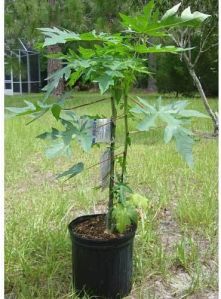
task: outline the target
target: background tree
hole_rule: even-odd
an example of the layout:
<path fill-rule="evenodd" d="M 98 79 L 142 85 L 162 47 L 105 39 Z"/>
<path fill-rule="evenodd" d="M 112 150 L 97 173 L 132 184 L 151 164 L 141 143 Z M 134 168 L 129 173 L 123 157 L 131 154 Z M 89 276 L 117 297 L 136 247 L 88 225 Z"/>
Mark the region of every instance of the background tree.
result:
<path fill-rule="evenodd" d="M 148 59 L 148 66 L 149 70 L 154 74 L 148 76 L 145 88 L 149 92 L 157 92 L 158 90 L 157 82 L 156 78 L 157 66 L 157 61 L 156 56 L 152 53 L 150 53 L 147 55 Z M 132 9 L 134 9 L 138 11 L 138 12 L 141 11 L 144 6 L 145 5 L 150 1 L 148 0 L 135 0 L 133 1 L 132 2 Z M 149 41 L 150 45 L 154 43 L 154 38 L 151 38 Z"/>
<path fill-rule="evenodd" d="M 115 0 L 111 1 L 95 0 L 88 0 L 87 3 L 89 8 L 90 28 L 95 29 L 100 32 L 105 32 L 114 33 L 123 29 L 123 28 L 120 21 L 119 14 L 120 11 L 125 13 L 130 11 L 131 9 L 131 5 L 132 1 L 131 0 L 121 1 Z"/>
<path fill-rule="evenodd" d="M 214 71 L 215 73 L 217 68 L 218 46 L 217 40 L 218 38 L 218 2 L 215 0 L 203 1 L 199 1 L 183 0 L 180 6 L 186 7 L 191 5 L 192 10 L 196 10 L 201 11 L 210 15 L 210 16 L 206 21 L 201 28 L 196 29 L 194 28 L 190 28 L 174 30 L 169 31 L 172 39 L 178 47 L 184 47 L 195 48 L 180 54 L 181 60 L 185 63 L 194 84 L 198 91 L 200 95 L 206 110 L 213 122 L 214 128 L 214 134 L 217 135 L 219 126 L 218 121 L 218 117 L 217 113 L 213 111 L 210 105 L 206 95 L 204 86 L 201 81 L 200 77 L 200 65 L 203 57 L 205 61 L 207 51 L 211 60 L 211 54 L 213 58 L 209 67 L 206 68 L 206 72 L 208 75 L 212 74 L 214 79 Z M 171 6 L 171 1 L 161 1 L 160 8 L 162 11 L 167 7 Z M 179 5 L 174 6 L 174 12 L 179 9 Z M 205 68 L 202 72 L 205 73 Z"/>
<path fill-rule="evenodd" d="M 105 31 L 112 33 L 123 30 L 119 16 L 119 11 L 124 13 L 136 16 L 140 12 L 142 8 L 149 0 L 130 0 L 120 1 L 84 0 L 85 1 L 76 0 L 6 0 L 5 5 L 5 41 L 6 49 L 11 49 L 15 48 L 19 37 L 27 41 L 33 47 L 35 43 L 41 41 L 37 27 L 49 27 L 53 25 L 77 32 L 89 31 L 95 29 L 99 32 Z M 196 58 L 199 49 L 200 41 L 204 41 L 207 36 L 204 48 L 200 50 L 200 55 L 194 69 L 201 84 L 205 95 L 217 96 L 218 92 L 218 56 L 217 35 L 218 29 L 217 0 L 202 1 L 183 0 L 182 2 L 185 7 L 189 5 L 195 10 L 201 10 L 212 15 L 205 23 L 201 29 L 190 33 L 192 46 L 198 46 L 192 51 L 191 58 Z M 148 66 L 154 76 L 143 75 L 139 75 L 135 87 L 156 91 L 156 87 L 161 91 L 167 91 L 187 94 L 197 89 L 193 83 L 183 56 L 168 54 L 160 54 L 156 56 L 148 53 L 143 56 L 148 58 Z M 41 54 L 41 70 L 45 73 L 41 76 L 46 78 L 47 68 L 49 76 L 58 62 L 54 59 L 47 59 Z M 163 12 L 177 1 L 162 0 L 157 2 L 157 7 Z M 48 47 L 48 51 L 53 53 L 53 47 Z M 66 51 L 62 44 L 62 51 Z M 210 33 L 206 30 L 212 29 Z M 213 111 L 214 118 L 217 117 Z M 58 93 L 62 92 L 58 88 Z M 213 45 L 212 49 L 209 45 Z"/>
<path fill-rule="evenodd" d="M 56 14 L 59 2 L 55 0 L 48 0 L 49 6 L 49 27 L 54 27 L 57 25 Z M 60 60 L 49 58 L 48 60 L 47 69 L 48 75 L 49 75 L 62 68 L 62 63 Z M 60 78 L 58 85 L 54 91 L 54 95 L 60 95 L 64 92 L 65 84 L 63 77 L 61 80 Z M 47 47 L 47 50 L 50 58 L 50 54 L 54 54 L 58 52 L 61 52 L 61 48 L 59 44 L 55 44 L 57 45 L 51 45 Z M 49 81 L 51 80 L 49 79 L 48 79 Z"/>
<path fill-rule="evenodd" d="M 157 62 L 156 75 L 157 85 L 159 92 L 165 93 L 176 92 L 176 98 L 180 94 L 188 95 L 191 93 L 195 93 L 195 87 L 191 78 L 189 75 L 188 70 L 185 64 L 180 59 L 179 55 L 165 54 L 158 57 Z"/>

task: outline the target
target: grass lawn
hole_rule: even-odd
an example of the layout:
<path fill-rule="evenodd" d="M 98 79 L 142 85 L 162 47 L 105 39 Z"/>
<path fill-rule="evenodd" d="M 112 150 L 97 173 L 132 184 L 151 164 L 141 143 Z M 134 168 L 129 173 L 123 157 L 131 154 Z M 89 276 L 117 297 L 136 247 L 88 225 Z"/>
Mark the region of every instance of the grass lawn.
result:
<path fill-rule="evenodd" d="M 134 244 L 134 282 L 132 291 L 128 299 L 177 298 L 218 298 L 217 250 L 218 170 L 217 139 L 197 137 L 194 148 L 195 166 L 192 171 L 176 152 L 174 143 L 167 145 L 163 144 L 162 129 L 156 129 L 146 133 L 132 134 L 132 144 L 129 149 L 128 166 L 128 179 L 133 190 L 149 198 L 149 211 L 141 216 Z M 71 286 L 71 244 L 66 226 L 73 218 L 83 214 L 105 212 L 108 196 L 108 191 L 101 192 L 94 189 L 99 183 L 99 167 L 94 168 L 65 183 L 54 179 L 55 174 L 66 169 L 82 159 L 87 167 L 97 162 L 105 147 L 95 148 L 87 155 L 77 148 L 73 149 L 73 161 L 68 161 L 67 157 L 51 161 L 44 156 L 44 150 L 48 147 L 45 142 L 34 137 L 58 124 L 49 114 L 28 126 L 24 126 L 29 117 L 7 119 L 5 123 L 5 285 L 6 293 L 14 293 L 18 299 L 30 299 L 77 298 Z M 110 104 L 107 101 L 79 109 L 78 113 L 102 114 L 110 116 Z M 101 98 L 99 94 L 82 92 L 74 94 L 67 106 L 73 106 Z M 5 97 L 6 106 L 23 106 L 23 99 L 37 101 L 42 95 Z M 193 120 L 193 129 L 205 132 L 213 130 L 210 119 Z M 190 99 L 190 107 L 205 112 L 200 98 Z M 118 120 L 118 151 L 121 151 L 120 138 L 123 134 L 123 122 Z M 211 105 L 217 108 L 217 99 L 210 99 Z M 131 131 L 136 130 L 136 123 L 130 122 Z M 156 96 L 143 94 L 153 102 Z M 165 101 L 173 101 L 168 96 Z"/>

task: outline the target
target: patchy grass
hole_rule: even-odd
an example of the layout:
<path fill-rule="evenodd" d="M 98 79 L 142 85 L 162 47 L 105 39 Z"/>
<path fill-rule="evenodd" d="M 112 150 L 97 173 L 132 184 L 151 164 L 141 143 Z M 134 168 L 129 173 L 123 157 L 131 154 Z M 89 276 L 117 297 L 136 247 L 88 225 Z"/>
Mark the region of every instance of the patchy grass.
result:
<path fill-rule="evenodd" d="M 149 199 L 149 212 L 141 217 L 135 240 L 134 261 L 134 284 L 131 294 L 128 298 L 213 298 L 217 298 L 217 192 L 217 139 L 198 138 L 194 147 L 195 162 L 194 170 L 189 169 L 176 152 L 174 144 L 164 145 L 162 139 L 162 131 L 158 129 L 145 133 L 133 134 L 128 160 L 128 180 L 134 191 L 142 193 Z M 8 119 L 5 125 L 5 285 L 6 293 L 14 293 L 18 299 L 40 298 L 77 298 L 71 286 L 71 246 L 66 225 L 78 215 L 105 211 L 108 196 L 107 191 L 101 193 L 93 188 L 99 184 L 99 167 L 90 170 L 70 181 L 62 183 L 55 180 L 54 175 L 82 159 L 88 167 L 97 162 L 105 147 L 95 148 L 86 156 L 79 149 L 75 149 L 72 162 L 62 157 L 56 160 L 47 160 L 43 153 L 48 144 L 34 137 L 48 129 L 49 125 L 56 127 L 56 121 L 47 115 L 29 126 L 24 126 L 29 117 Z M 101 98 L 97 93 L 75 93 L 66 105 L 70 107 Z M 101 114 L 110 115 L 110 104 L 107 101 L 79 109 L 79 113 Z M 23 99 L 37 101 L 42 95 L 6 97 L 6 105 L 22 106 Z M 205 132 L 212 131 L 212 123 L 208 118 L 193 121 L 193 129 Z M 200 99 L 190 99 L 192 108 L 205 112 Z M 123 133 L 122 121 L 118 120 L 118 138 L 119 152 L 121 146 L 120 139 Z M 156 95 L 139 94 L 153 101 Z M 210 99 L 212 106 L 217 108 L 217 99 Z M 130 122 L 130 129 L 135 130 L 136 123 Z M 172 101 L 168 94 L 165 101 Z"/>

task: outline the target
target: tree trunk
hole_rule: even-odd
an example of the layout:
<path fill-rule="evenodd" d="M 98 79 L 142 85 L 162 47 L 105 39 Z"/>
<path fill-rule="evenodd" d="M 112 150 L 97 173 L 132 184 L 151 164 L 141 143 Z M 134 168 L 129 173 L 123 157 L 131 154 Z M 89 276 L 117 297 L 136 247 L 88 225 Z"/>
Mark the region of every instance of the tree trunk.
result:
<path fill-rule="evenodd" d="M 62 64 L 60 60 L 56 59 L 48 59 L 47 69 L 48 75 L 49 76 L 54 72 L 62 68 Z M 56 25 L 56 16 L 55 9 L 56 1 L 58 0 L 48 0 L 48 2 L 50 6 L 51 11 L 49 23 L 51 27 L 58 25 L 57 23 Z M 64 91 L 65 85 L 64 79 L 60 79 L 58 86 L 57 86 L 53 92 L 54 95 L 57 96 L 61 95 Z M 61 51 L 61 47 L 57 44 L 57 45 L 48 46 L 48 54 L 56 53 Z"/>
<path fill-rule="evenodd" d="M 211 118 L 213 122 L 214 128 L 214 135 L 217 136 L 218 134 L 219 129 L 218 116 L 212 109 L 210 106 L 200 81 L 194 69 L 187 56 L 185 55 L 184 54 L 184 59 L 186 63 L 190 74 L 193 80 L 195 85 L 197 88 L 202 100 L 206 110 Z"/>
<path fill-rule="evenodd" d="M 58 70 L 62 68 L 62 64 L 60 60 L 56 59 L 48 59 L 47 68 L 48 76 Z M 53 92 L 54 95 L 57 96 L 61 95 L 64 91 L 65 86 L 64 79 L 60 79 L 58 86 L 57 86 Z M 61 51 L 61 49 L 59 45 L 51 45 L 53 46 L 48 46 L 48 54 L 56 53 Z"/>
<path fill-rule="evenodd" d="M 151 52 L 148 56 L 148 66 L 150 71 L 154 73 L 156 73 L 156 56 L 152 53 Z M 148 84 L 147 91 L 150 92 L 157 92 L 157 89 L 156 80 L 152 75 L 150 76 L 149 76 L 148 80 Z"/>

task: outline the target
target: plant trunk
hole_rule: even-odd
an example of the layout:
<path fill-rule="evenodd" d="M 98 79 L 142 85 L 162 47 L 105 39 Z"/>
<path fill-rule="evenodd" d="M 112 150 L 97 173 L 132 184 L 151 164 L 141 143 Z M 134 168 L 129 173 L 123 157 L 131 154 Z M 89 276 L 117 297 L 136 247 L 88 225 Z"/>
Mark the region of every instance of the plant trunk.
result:
<path fill-rule="evenodd" d="M 124 181 L 124 177 L 126 173 L 127 154 L 127 153 L 129 141 L 129 136 L 128 119 L 128 97 L 125 93 L 124 95 L 124 118 L 125 134 L 124 149 L 123 156 L 122 169 L 121 180 L 122 184 Z"/>
<path fill-rule="evenodd" d="M 202 100 L 206 110 L 211 118 L 213 122 L 214 128 L 214 135 L 217 136 L 218 134 L 219 129 L 218 116 L 213 111 L 209 104 L 209 103 L 205 94 L 203 88 L 199 79 L 195 72 L 194 68 L 186 55 L 184 55 L 184 59 L 186 63 L 190 74 L 193 80 L 195 85 L 197 88 Z"/>
<path fill-rule="evenodd" d="M 109 192 L 108 212 L 107 215 L 107 229 L 111 231 L 112 229 L 112 215 L 114 196 L 114 191 L 115 171 L 114 169 L 115 165 L 115 142 L 116 128 L 116 124 L 117 112 L 115 104 L 115 100 L 112 96 L 111 98 L 111 109 L 112 113 L 111 120 L 111 135 L 110 154 L 110 173 Z"/>

